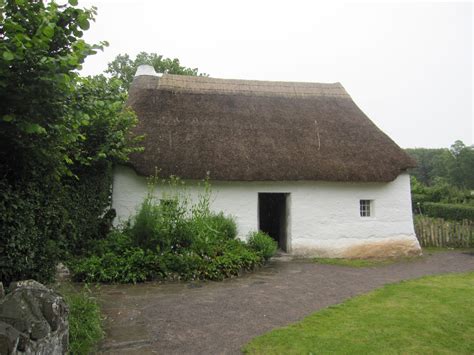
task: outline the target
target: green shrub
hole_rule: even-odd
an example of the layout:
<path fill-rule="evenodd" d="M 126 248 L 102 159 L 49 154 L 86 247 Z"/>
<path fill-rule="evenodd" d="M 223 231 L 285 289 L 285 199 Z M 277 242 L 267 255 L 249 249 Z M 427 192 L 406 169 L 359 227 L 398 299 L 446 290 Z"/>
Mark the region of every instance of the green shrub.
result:
<path fill-rule="evenodd" d="M 107 234 L 112 225 L 112 221 L 115 216 L 115 211 L 109 209 L 111 201 L 112 169 L 110 163 L 101 163 L 92 167 L 92 166 L 77 172 L 78 179 L 72 178 L 63 180 L 61 191 L 62 198 L 60 207 L 64 208 L 67 213 L 67 229 L 64 238 L 64 244 L 63 248 L 69 255 L 78 255 L 87 254 L 97 241 L 104 238 Z"/>
<path fill-rule="evenodd" d="M 90 255 L 69 261 L 69 266 L 76 281 L 119 283 L 138 282 L 157 279 L 177 280 L 195 280 L 200 279 L 221 280 L 225 278 L 238 275 L 243 271 L 252 270 L 273 254 L 277 245 L 271 240 L 265 244 L 265 237 L 260 236 L 256 238 L 257 251 L 236 238 L 237 228 L 235 221 L 221 213 L 212 213 L 209 208 L 210 194 L 210 185 L 206 182 L 204 192 L 196 204 L 191 205 L 186 195 L 175 191 L 159 201 L 154 197 L 152 187 L 146 196 L 135 217 L 130 219 L 122 228 L 111 231 L 107 237 L 97 242 Z M 171 187 L 182 186 L 182 182 L 173 178 L 170 182 Z"/>
<path fill-rule="evenodd" d="M 140 207 L 132 222 L 132 224 L 129 231 L 133 241 L 136 245 L 140 247 L 153 249 L 156 245 L 155 241 L 155 237 L 158 233 L 159 228 L 158 224 L 161 217 L 161 209 L 154 202 L 152 195 L 147 195 Z"/>
<path fill-rule="evenodd" d="M 58 261 L 72 255 L 76 256 L 88 253 L 102 236 L 106 234 L 111 223 L 104 211 L 110 202 L 110 166 L 97 167 L 75 180 L 64 179 L 60 181 L 40 174 L 30 181 L 18 181 L 12 182 L 0 178 L 0 280 L 8 285 L 11 281 L 31 278 L 43 282 L 51 281 Z"/>
<path fill-rule="evenodd" d="M 412 211 L 416 214 L 420 213 L 420 211 L 422 211 L 423 204 L 426 202 L 430 202 L 431 201 L 431 197 L 429 195 L 412 193 L 411 196 Z"/>
<path fill-rule="evenodd" d="M 462 220 L 464 219 L 474 221 L 474 206 L 465 204 L 449 204 L 439 203 L 425 202 L 422 206 L 423 213 L 431 217 L 435 217 L 450 220 Z"/>
<path fill-rule="evenodd" d="M 120 252 L 106 252 L 101 255 L 96 255 L 69 262 L 69 266 L 75 281 L 115 283 L 133 283 L 159 279 L 170 280 L 221 280 L 227 277 L 236 276 L 242 272 L 252 270 L 263 262 L 263 257 L 257 252 L 247 247 L 245 243 L 235 239 L 219 243 L 211 244 L 206 248 L 207 253 L 197 253 L 190 249 L 181 249 L 177 252 L 171 251 L 159 253 L 143 250 L 139 248 L 133 248 Z"/>
<path fill-rule="evenodd" d="M 51 281 L 55 271 L 55 265 L 59 259 L 61 238 L 67 226 L 67 212 L 60 206 L 61 196 L 60 186 L 56 183 L 45 179 L 42 184 L 34 182 L 13 185 L 4 180 L 0 180 L 0 279 L 7 286 L 11 281 L 32 278 L 42 282 Z"/>
<path fill-rule="evenodd" d="M 242 271 L 250 271 L 263 262 L 263 257 L 258 253 L 253 250 L 248 248 L 245 243 L 239 240 L 231 240 L 226 242 L 224 252 L 213 260 L 208 267 L 208 271 L 211 275 L 210 279 L 219 280 L 228 277 L 239 275 Z M 217 274 L 211 274 L 217 270 Z"/>
<path fill-rule="evenodd" d="M 90 255 L 102 255 L 108 252 L 112 252 L 117 254 L 121 254 L 130 249 L 135 245 L 132 240 L 126 227 L 125 226 L 124 230 L 115 229 L 111 230 L 107 236 L 103 239 L 97 241 L 94 246 L 90 251 Z"/>
<path fill-rule="evenodd" d="M 231 216 L 226 216 L 221 212 L 218 214 L 211 214 L 207 219 L 210 227 L 218 232 L 222 236 L 227 239 L 234 239 L 237 235 L 237 226 L 235 221 Z"/>
<path fill-rule="evenodd" d="M 139 248 L 131 248 L 120 253 L 108 252 L 101 255 L 94 255 L 69 262 L 68 265 L 73 275 L 74 281 L 117 283 L 135 283 L 153 279 L 160 275 L 160 268 L 159 255 L 153 253 Z"/>
<path fill-rule="evenodd" d="M 274 255 L 276 251 L 278 246 L 275 240 L 274 240 L 267 234 L 263 232 L 259 231 L 250 233 L 248 239 L 248 243 L 250 247 L 258 253 L 266 260 L 267 260 Z"/>
<path fill-rule="evenodd" d="M 158 203 L 150 192 L 144 200 L 137 214 L 132 221 L 130 230 L 130 234 L 136 246 L 146 249 L 153 250 L 160 250 L 164 251 L 188 246 L 191 242 L 192 238 L 192 231 L 187 218 L 186 206 L 175 199 L 163 199 Z"/>

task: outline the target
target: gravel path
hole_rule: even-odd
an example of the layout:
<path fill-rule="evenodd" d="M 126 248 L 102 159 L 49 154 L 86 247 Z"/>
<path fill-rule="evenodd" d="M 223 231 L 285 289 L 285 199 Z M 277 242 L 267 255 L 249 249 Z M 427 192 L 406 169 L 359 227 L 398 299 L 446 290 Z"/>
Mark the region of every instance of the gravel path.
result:
<path fill-rule="evenodd" d="M 169 284 L 151 283 L 132 285 L 118 285 L 102 286 L 98 294 L 106 320 L 105 325 L 106 337 L 100 347 L 103 354 L 239 354 L 240 348 L 254 337 L 270 330 L 299 320 L 317 310 L 369 291 L 386 284 L 427 275 L 454 272 L 474 271 L 474 253 L 454 251 L 436 253 L 424 257 L 419 260 L 369 268 L 355 268 L 317 264 L 306 261 L 275 261 L 255 273 L 222 282 L 180 283 Z"/>

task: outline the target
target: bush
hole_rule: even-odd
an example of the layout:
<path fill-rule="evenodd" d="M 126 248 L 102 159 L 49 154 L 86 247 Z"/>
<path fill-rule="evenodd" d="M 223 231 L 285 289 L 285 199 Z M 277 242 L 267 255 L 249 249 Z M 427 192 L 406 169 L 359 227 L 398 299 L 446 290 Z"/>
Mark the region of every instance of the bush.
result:
<path fill-rule="evenodd" d="M 82 174 L 79 179 L 59 181 L 53 178 L 39 174 L 28 181 L 17 180 L 13 183 L 4 179 L 0 179 L 0 278 L 6 285 L 12 281 L 31 278 L 43 282 L 51 281 L 55 272 L 55 267 L 59 260 L 72 256 L 87 254 L 99 239 L 103 237 L 112 223 L 104 211 L 110 202 L 110 167 L 106 165 L 90 170 L 87 174 Z"/>
<path fill-rule="evenodd" d="M 412 209 L 415 214 L 418 214 L 423 203 L 431 201 L 430 200 L 430 196 L 423 194 L 418 194 L 412 193 L 411 198 L 412 196 Z"/>
<path fill-rule="evenodd" d="M 163 199 L 158 204 L 150 192 L 144 200 L 137 214 L 131 223 L 130 234 L 136 246 L 150 250 L 160 250 L 164 251 L 189 246 L 192 239 L 192 231 L 187 218 L 187 213 L 186 206 L 175 199 Z"/>
<path fill-rule="evenodd" d="M 235 221 L 232 217 L 226 216 L 222 213 L 216 214 L 212 214 L 207 217 L 206 221 L 210 229 L 213 229 L 218 235 L 223 237 L 226 239 L 234 239 L 237 235 L 237 226 Z"/>
<path fill-rule="evenodd" d="M 242 241 L 235 239 L 238 230 L 235 221 L 221 213 L 212 213 L 209 209 L 209 185 L 206 181 L 204 193 L 195 205 L 189 204 L 187 196 L 177 193 L 159 200 L 155 199 L 152 188 L 145 198 L 135 217 L 131 218 L 121 229 L 114 230 L 104 239 L 99 241 L 91 251 L 91 255 L 70 261 L 69 266 L 76 281 L 132 283 L 155 279 L 180 280 L 193 280 L 200 279 L 221 280 L 225 278 L 238 275 L 243 271 L 252 270 L 273 254 L 276 249 L 276 243 L 271 240 L 265 244 L 265 236 L 256 237 L 256 245 L 261 249 L 255 250 Z M 175 179 L 170 181 L 175 187 L 179 181 Z"/>
<path fill-rule="evenodd" d="M 258 253 L 266 260 L 267 260 L 274 255 L 276 251 L 278 246 L 276 241 L 272 239 L 269 235 L 263 232 L 259 231 L 250 233 L 248 239 L 248 243 L 250 247 Z"/>
<path fill-rule="evenodd" d="M 63 249 L 68 255 L 80 255 L 87 254 L 97 241 L 104 238 L 107 234 L 112 225 L 112 221 L 115 216 L 115 211 L 109 209 L 111 201 L 112 172 L 112 168 L 110 164 L 104 162 L 77 173 L 78 179 L 72 178 L 63 181 L 61 191 L 62 199 L 58 208 L 65 208 L 67 215 L 67 228 L 65 232 Z"/>
<path fill-rule="evenodd" d="M 234 239 L 229 240 L 219 243 L 215 242 L 207 244 L 205 250 L 197 248 L 193 245 L 191 247 L 165 251 L 160 253 L 129 246 L 126 235 L 116 231 L 112 233 L 113 237 L 107 239 L 96 250 L 97 254 L 67 263 L 76 281 L 115 283 L 133 283 L 159 279 L 168 280 L 221 280 L 227 277 L 236 276 L 243 271 L 250 271 L 262 263 L 263 257 L 257 252 L 247 246 L 244 242 Z M 120 241 L 122 247 L 115 247 L 108 250 L 105 248 L 114 241 Z"/>
<path fill-rule="evenodd" d="M 76 281 L 113 283 L 117 282 L 122 283 L 134 283 L 155 279 L 160 274 L 158 255 L 139 248 L 130 248 L 121 253 L 113 252 L 107 252 L 101 255 L 94 255 L 69 262 L 68 265 L 73 275 L 73 279 Z"/>
<path fill-rule="evenodd" d="M 449 204 L 439 203 L 425 202 L 422 206 L 422 211 L 427 215 L 431 217 L 435 217 L 450 220 L 462 220 L 464 219 L 474 221 L 474 206 L 469 205 L 465 204 Z"/>
<path fill-rule="evenodd" d="M 33 182 L 17 184 L 15 187 L 5 180 L 0 180 L 0 280 L 7 285 L 12 281 L 31 278 L 43 282 L 51 281 L 55 271 L 55 265 L 59 259 L 61 238 L 67 226 L 67 212 L 60 206 L 61 196 L 60 186 L 53 181 L 46 180 L 41 184 Z"/>

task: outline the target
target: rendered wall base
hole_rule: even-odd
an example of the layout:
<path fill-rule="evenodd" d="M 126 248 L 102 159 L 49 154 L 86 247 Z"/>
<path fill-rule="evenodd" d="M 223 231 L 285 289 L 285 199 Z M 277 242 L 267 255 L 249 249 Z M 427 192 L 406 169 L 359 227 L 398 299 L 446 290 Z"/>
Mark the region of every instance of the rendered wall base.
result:
<path fill-rule="evenodd" d="M 343 239 L 335 241 L 330 241 L 320 242 L 315 240 L 313 243 L 294 245 L 292 254 L 297 256 L 308 257 L 339 258 L 389 258 L 421 255 L 421 248 L 415 235 L 409 235 L 379 238 L 370 238 L 364 241 L 348 239 Z"/>

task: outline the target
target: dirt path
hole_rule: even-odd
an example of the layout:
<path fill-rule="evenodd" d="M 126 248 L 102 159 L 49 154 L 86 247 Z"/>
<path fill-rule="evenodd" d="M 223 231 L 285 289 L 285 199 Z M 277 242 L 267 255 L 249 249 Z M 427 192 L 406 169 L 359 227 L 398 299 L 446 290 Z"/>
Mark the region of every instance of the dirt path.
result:
<path fill-rule="evenodd" d="M 152 283 L 135 285 L 119 285 L 103 286 L 99 293 L 103 312 L 107 318 L 105 322 L 106 338 L 100 347 L 103 354 L 239 354 L 240 348 L 254 337 L 270 330 L 299 320 L 317 310 L 341 302 L 350 297 L 370 291 L 385 284 L 432 274 L 452 272 L 474 271 L 474 253 L 458 252 L 437 252 L 418 261 L 360 269 L 338 266 L 320 265 L 309 262 L 274 262 L 257 272 L 243 277 L 220 282 L 169 284 Z"/>

